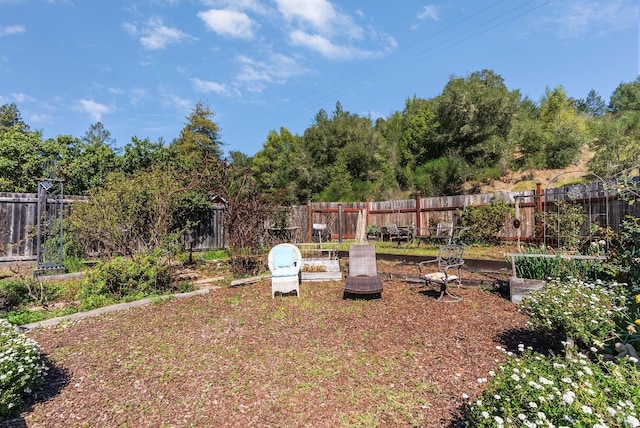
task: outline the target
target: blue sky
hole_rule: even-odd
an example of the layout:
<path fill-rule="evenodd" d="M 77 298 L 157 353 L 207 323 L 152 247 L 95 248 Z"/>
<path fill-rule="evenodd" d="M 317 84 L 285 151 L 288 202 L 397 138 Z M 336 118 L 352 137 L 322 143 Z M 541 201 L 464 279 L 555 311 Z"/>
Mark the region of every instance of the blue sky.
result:
<path fill-rule="evenodd" d="M 251 155 L 261 149 L 269 131 L 284 128 L 301 135 L 321 108 L 330 113 L 338 100 L 346 111 L 375 119 L 402 110 L 407 97 L 437 97 L 451 76 L 461 77 L 486 68 L 502 76 L 509 87 L 538 102 L 547 87 L 562 85 L 570 96 L 583 99 L 594 88 L 606 102 L 619 83 L 633 81 L 639 74 L 638 0 L 488 0 L 444 1 L 383 0 L 0 0 L 0 104 L 16 103 L 24 120 L 46 138 L 62 135 L 83 136 L 93 122 L 101 121 L 119 148 L 130 142 L 132 136 L 168 143 L 177 137 L 198 100 L 214 110 L 225 152 L 232 150 Z"/>

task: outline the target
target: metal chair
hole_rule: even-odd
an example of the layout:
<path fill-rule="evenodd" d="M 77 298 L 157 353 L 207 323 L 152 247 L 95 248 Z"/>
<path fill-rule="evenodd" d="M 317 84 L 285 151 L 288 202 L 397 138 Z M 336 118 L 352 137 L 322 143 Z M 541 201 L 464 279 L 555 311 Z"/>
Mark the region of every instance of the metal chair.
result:
<path fill-rule="evenodd" d="M 455 283 L 459 286 L 461 286 L 460 272 L 461 268 L 464 264 L 464 247 L 460 245 L 450 244 L 440 246 L 438 256 L 434 259 L 421 262 L 417 265 L 420 273 L 420 278 L 424 281 L 424 285 L 434 284 L 439 286 L 440 292 L 439 296 L 436 301 L 453 302 L 462 300 L 461 296 L 450 293 L 447 286 L 451 283 Z M 432 264 L 437 264 L 437 272 L 427 272 L 426 267 Z M 457 271 L 455 274 L 449 273 L 450 270 Z"/>

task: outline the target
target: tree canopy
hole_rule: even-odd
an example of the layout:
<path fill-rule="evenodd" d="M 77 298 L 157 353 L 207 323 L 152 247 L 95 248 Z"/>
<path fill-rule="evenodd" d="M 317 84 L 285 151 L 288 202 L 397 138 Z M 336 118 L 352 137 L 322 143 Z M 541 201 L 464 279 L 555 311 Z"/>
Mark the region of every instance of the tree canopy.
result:
<path fill-rule="evenodd" d="M 450 194 L 472 191 L 480 184 L 498 178 L 508 169 L 566 168 L 584 148 L 595 153 L 590 165 L 593 172 L 607 176 L 634 165 L 640 151 L 640 79 L 620 83 L 607 102 L 592 89 L 583 100 L 570 98 L 562 86 L 547 89 L 537 102 L 521 96 L 517 89 L 509 89 L 500 75 L 491 70 L 480 70 L 461 77 L 451 76 L 441 93 L 432 98 L 407 97 L 403 109 L 375 119 L 350 112 L 337 100 L 333 112 L 319 110 L 301 136 L 294 134 L 283 127 L 266 135 L 261 149 L 252 157 L 236 151 L 224 159 L 218 124 L 210 107 L 199 101 L 186 119 L 185 126 L 168 146 L 162 139 L 155 142 L 135 136 L 122 148 L 114 147 L 109 131 L 99 122 L 91 125 L 84 136 L 61 135 L 44 141 L 41 131 L 29 129 L 15 104 L 0 105 L 0 192 L 35 192 L 38 178 L 51 174 L 65 179 L 65 193 L 83 194 L 106 185 L 112 173 L 134 178 L 140 172 L 160 169 L 171 172 L 188 192 L 184 192 L 183 206 L 207 206 L 201 196 L 215 177 L 215 171 L 221 163 L 250 173 L 256 189 L 282 204 L 304 203 L 308 200 L 376 200 L 407 197 L 419 190 L 424 196 Z"/>

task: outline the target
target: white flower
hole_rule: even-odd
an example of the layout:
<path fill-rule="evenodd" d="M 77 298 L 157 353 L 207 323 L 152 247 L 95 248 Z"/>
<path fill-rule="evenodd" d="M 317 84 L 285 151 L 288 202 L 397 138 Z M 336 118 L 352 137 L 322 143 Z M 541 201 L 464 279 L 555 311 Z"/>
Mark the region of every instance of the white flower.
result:
<path fill-rule="evenodd" d="M 530 402 L 528 403 L 529 407 L 533 408 L 537 408 L 537 403 L 533 402 Z"/>
<path fill-rule="evenodd" d="M 587 414 L 591 414 L 593 413 L 592 408 L 586 405 L 582 405 L 581 408 L 583 412 L 583 413 Z"/>
<path fill-rule="evenodd" d="M 488 419 L 490 416 L 488 412 L 487 411 L 483 411 L 482 414 L 482 416 L 486 419 Z"/>
<path fill-rule="evenodd" d="M 573 403 L 575 399 L 575 393 L 572 391 L 567 391 L 562 397 L 563 401 L 569 405 Z"/>
<path fill-rule="evenodd" d="M 626 419 L 625 420 L 625 426 L 630 426 L 628 427 L 636 428 L 640 427 L 640 420 L 639 420 L 635 417 L 632 415 L 628 415 Z"/>

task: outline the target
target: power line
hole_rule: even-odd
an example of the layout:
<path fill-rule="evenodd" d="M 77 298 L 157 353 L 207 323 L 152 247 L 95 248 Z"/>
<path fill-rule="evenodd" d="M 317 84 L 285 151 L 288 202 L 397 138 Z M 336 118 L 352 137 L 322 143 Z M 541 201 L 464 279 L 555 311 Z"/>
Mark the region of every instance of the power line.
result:
<path fill-rule="evenodd" d="M 478 24 L 431 46 L 385 67 L 376 73 L 370 74 L 365 74 L 380 64 L 381 60 L 339 79 L 330 85 L 334 89 L 320 96 L 315 92 L 299 97 L 299 102 L 293 103 L 285 114 L 275 115 L 258 122 L 265 126 L 276 120 L 282 123 L 291 118 L 298 116 L 312 107 L 321 105 L 325 102 L 342 94 L 348 90 L 352 90 L 364 87 L 372 82 L 388 77 L 418 63 L 442 53 L 528 14 L 551 3 L 550 0 L 540 4 L 535 0 L 531 0 L 516 6 L 503 13 L 490 17 Z M 413 48 L 426 42 L 481 15 L 505 1 L 501 0 L 490 5 L 460 20 L 409 45 L 404 49 L 394 53 L 383 60 L 386 62 L 407 52 Z M 251 135 L 258 127 L 253 123 L 225 141 L 226 144 L 239 141 Z M 361 75 L 368 75 L 366 79 L 360 79 L 354 84 L 352 80 Z M 307 101 L 310 97 L 316 97 L 310 101 Z"/>

